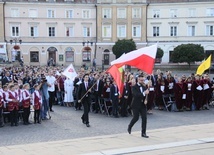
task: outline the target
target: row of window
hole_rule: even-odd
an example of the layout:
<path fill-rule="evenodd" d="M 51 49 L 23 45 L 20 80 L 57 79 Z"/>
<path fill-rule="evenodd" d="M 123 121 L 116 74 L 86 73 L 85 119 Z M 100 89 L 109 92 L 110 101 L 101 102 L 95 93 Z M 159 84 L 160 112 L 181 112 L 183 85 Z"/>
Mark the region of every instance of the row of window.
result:
<path fill-rule="evenodd" d="M 102 11 L 102 18 L 112 18 L 112 9 L 110 8 L 103 8 Z M 117 8 L 117 18 L 127 18 L 127 15 L 126 8 Z M 141 8 L 132 8 L 132 18 L 141 18 Z M 82 18 L 87 19 L 87 18 L 91 18 L 91 10 L 89 9 L 82 9 Z M 56 18 L 56 10 L 54 9 L 47 9 L 47 18 Z M 18 8 L 11 8 L 11 17 L 20 17 L 20 12 Z M 29 17 L 33 18 L 37 18 L 38 16 L 38 10 L 36 9 L 29 9 Z M 70 9 L 66 9 L 68 10 L 65 10 L 65 18 L 74 18 L 74 10 Z M 178 9 L 170 9 L 169 12 L 169 14 L 171 18 L 175 18 L 178 17 Z M 197 14 L 196 8 L 189 8 L 188 11 L 189 17 L 196 17 L 196 12 Z M 161 16 L 161 10 L 157 9 L 156 9 L 154 10 L 153 11 L 153 18 L 160 18 Z M 207 8 L 206 11 L 206 16 L 214 16 L 214 8 Z"/>
<path fill-rule="evenodd" d="M 188 17 L 194 17 L 198 16 L 195 14 L 197 13 L 196 8 L 189 8 L 188 11 Z M 169 14 L 171 18 L 175 18 L 178 17 L 178 9 L 170 9 L 169 12 Z M 161 16 L 161 10 L 157 9 L 156 9 L 154 10 L 153 11 L 153 18 L 160 18 Z M 214 16 L 214 8 L 207 8 L 206 11 L 206 16 Z"/>
<path fill-rule="evenodd" d="M 102 36 L 105 37 L 111 37 L 112 32 L 111 27 L 111 25 L 103 25 L 102 30 Z M 132 37 L 141 37 L 141 25 L 132 25 Z M 118 25 L 117 28 L 117 37 L 126 37 L 126 25 Z M 11 29 L 11 36 L 14 37 L 20 37 L 20 26 L 12 26 Z M 65 28 L 65 36 L 68 37 L 74 37 L 74 26 L 69 26 Z M 35 26 L 30 26 L 30 37 L 38 37 L 39 35 L 38 30 L 38 26 L 37 26 L 33 25 Z M 83 37 L 91 37 L 91 27 L 89 26 L 83 26 Z M 51 37 L 55 37 L 56 35 L 56 27 L 51 26 L 49 27 L 48 28 L 48 36 Z"/>
<path fill-rule="evenodd" d="M 33 25 L 35 26 L 30 26 L 29 31 L 29 36 L 32 37 L 37 37 L 39 36 L 38 27 L 37 25 Z M 20 26 L 18 25 L 14 26 L 11 26 L 11 36 L 14 37 L 20 37 Z M 69 26 L 65 28 L 65 36 L 68 37 L 74 37 L 74 28 L 73 26 Z M 89 26 L 83 26 L 83 37 L 91 37 L 91 27 Z M 56 37 L 56 27 L 54 26 L 49 26 L 48 29 L 48 36 L 51 37 Z"/>
<path fill-rule="evenodd" d="M 190 26 L 188 26 L 188 30 L 187 35 L 190 36 L 195 36 L 196 34 L 196 26 L 192 25 Z M 212 36 L 214 35 L 213 31 L 214 25 L 206 25 L 206 35 L 208 36 Z M 170 26 L 170 33 L 169 31 L 170 36 L 177 36 L 178 34 L 178 30 L 177 26 Z M 159 36 L 160 36 L 160 27 L 158 26 L 153 26 L 153 35 L 154 37 Z"/>
<path fill-rule="evenodd" d="M 103 25 L 102 28 L 102 37 L 109 37 L 109 39 L 112 35 L 112 30 L 111 25 Z M 126 37 L 127 33 L 126 35 L 127 30 L 126 29 L 126 25 L 117 25 L 117 37 Z M 132 37 L 141 37 L 141 25 L 132 25 Z M 74 27 L 72 26 L 68 27 L 66 27 L 65 37 L 74 37 Z M 20 35 L 20 33 L 19 26 L 12 26 L 12 30 L 11 31 L 12 37 L 19 37 Z M 38 26 L 30 26 L 30 36 L 33 37 L 38 37 Z M 194 25 L 190 25 L 189 27 L 188 25 L 188 30 L 187 35 L 190 36 L 195 36 L 196 34 L 196 26 Z M 178 30 L 177 26 L 170 26 L 170 28 L 169 32 L 170 36 L 177 36 L 178 34 Z M 83 37 L 91 37 L 91 27 L 83 27 Z M 51 37 L 55 37 L 56 35 L 56 27 L 48 27 L 48 36 Z M 206 35 L 209 36 L 213 36 L 213 25 L 206 25 Z M 153 26 L 153 36 L 160 36 L 160 27 L 158 26 Z"/>
<path fill-rule="evenodd" d="M 65 54 L 65 62 L 74 62 L 74 51 L 66 51 Z M 30 62 L 39 62 L 39 52 L 37 51 L 31 51 L 30 54 Z M 82 59 L 83 63 L 85 61 L 91 61 L 91 52 L 89 51 L 83 51 L 82 54 Z M 19 50 L 17 54 L 12 52 L 12 60 L 19 60 L 20 58 L 20 52 Z M 64 61 L 63 58 L 63 56 L 59 56 L 59 61 Z"/>

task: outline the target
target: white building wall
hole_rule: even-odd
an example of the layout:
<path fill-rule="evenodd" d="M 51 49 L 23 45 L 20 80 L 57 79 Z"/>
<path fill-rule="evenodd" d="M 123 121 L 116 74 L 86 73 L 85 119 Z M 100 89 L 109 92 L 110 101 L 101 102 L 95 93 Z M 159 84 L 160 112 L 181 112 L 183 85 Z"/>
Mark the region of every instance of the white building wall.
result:
<path fill-rule="evenodd" d="M 155 42 L 159 42 L 159 47 L 164 50 L 164 55 L 162 59 L 162 63 L 169 63 L 169 51 L 172 51 L 176 46 L 189 43 L 200 44 L 207 50 L 213 50 L 213 44 L 214 36 L 206 36 L 206 25 L 209 24 L 214 25 L 214 16 L 210 17 L 207 17 L 206 12 L 207 8 L 214 8 L 214 2 L 190 2 L 186 3 L 159 3 L 151 4 L 148 6 L 147 29 L 147 34 L 148 44 L 151 44 Z M 195 36 L 188 36 L 188 25 L 195 25 Z M 177 26 L 177 36 L 170 36 L 170 26 Z M 159 36 L 153 37 L 153 26 L 159 26 L 160 29 Z M 170 9 L 177 9 L 177 17 L 173 18 L 170 17 Z M 160 18 L 153 18 L 153 10 L 160 10 Z M 189 17 L 189 9 L 195 8 L 195 17 Z"/>

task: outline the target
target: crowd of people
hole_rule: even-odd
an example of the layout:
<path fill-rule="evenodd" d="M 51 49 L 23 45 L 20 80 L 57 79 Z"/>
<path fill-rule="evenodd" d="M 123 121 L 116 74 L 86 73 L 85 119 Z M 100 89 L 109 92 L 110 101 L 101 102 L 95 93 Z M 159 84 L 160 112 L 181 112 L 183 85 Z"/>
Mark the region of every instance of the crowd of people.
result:
<path fill-rule="evenodd" d="M 159 111 L 168 108 L 173 105 L 165 105 L 168 101 L 167 96 L 172 97 L 178 111 L 185 111 L 209 109 L 209 104 L 212 99 L 213 83 L 208 74 L 201 76 L 195 74 L 178 76 L 169 71 L 161 72 L 160 70 L 154 71 L 154 74 L 149 75 L 139 70 L 134 73 L 127 71 L 124 74 L 124 88 L 123 93 L 119 92 L 118 86 L 116 85 L 116 81 L 112 78 L 110 74 L 103 71 L 92 71 L 81 68 L 77 70 L 78 75 L 75 79 L 71 79 L 61 74 L 65 68 L 54 66 L 37 67 L 33 66 L 25 66 L 23 67 L 9 67 L 2 68 L 1 73 L 0 106 L 0 127 L 3 127 L 5 123 L 9 123 L 10 121 L 11 126 L 18 126 L 22 121 L 24 125 L 32 124 L 29 120 L 29 116 L 32 111 L 34 112 L 34 124 L 40 124 L 43 120 L 50 119 L 50 112 L 54 112 L 53 106 L 54 104 L 68 107 L 73 107 L 77 110 L 83 110 L 82 121 L 89 128 L 89 112 L 100 113 L 107 113 L 116 118 L 121 117 L 126 117 L 133 114 L 132 110 L 134 103 L 133 89 L 138 82 L 137 77 L 142 77 L 140 83 L 145 90 L 144 94 L 146 102 L 144 102 L 146 106 L 146 113 L 152 114 L 154 107 L 158 107 Z M 133 126 L 137 117 L 135 117 L 130 126 Z"/>

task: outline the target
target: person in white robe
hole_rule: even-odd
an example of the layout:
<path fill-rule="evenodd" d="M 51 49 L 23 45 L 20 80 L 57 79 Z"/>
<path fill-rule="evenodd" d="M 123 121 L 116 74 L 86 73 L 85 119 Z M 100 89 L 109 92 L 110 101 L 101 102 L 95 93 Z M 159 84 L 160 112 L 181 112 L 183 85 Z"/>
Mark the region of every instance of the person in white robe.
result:
<path fill-rule="evenodd" d="M 74 89 L 73 80 L 71 80 L 71 79 L 67 77 L 65 81 L 64 82 L 65 95 L 64 96 L 64 103 L 66 103 L 67 107 L 71 107 L 74 101 L 73 92 Z"/>

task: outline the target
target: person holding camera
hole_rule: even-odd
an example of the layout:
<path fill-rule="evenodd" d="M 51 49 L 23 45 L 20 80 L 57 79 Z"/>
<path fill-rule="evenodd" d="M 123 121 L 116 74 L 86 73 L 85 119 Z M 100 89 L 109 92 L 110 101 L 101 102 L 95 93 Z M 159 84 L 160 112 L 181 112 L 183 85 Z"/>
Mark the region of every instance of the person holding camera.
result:
<path fill-rule="evenodd" d="M 47 80 L 44 74 L 42 76 L 41 74 L 41 79 L 40 86 L 41 84 L 40 90 L 42 94 L 42 104 L 43 102 L 41 110 L 41 116 L 42 120 L 46 120 L 47 118 L 47 114 L 49 107 L 49 95 L 48 90 L 49 84 L 48 86 Z"/>

